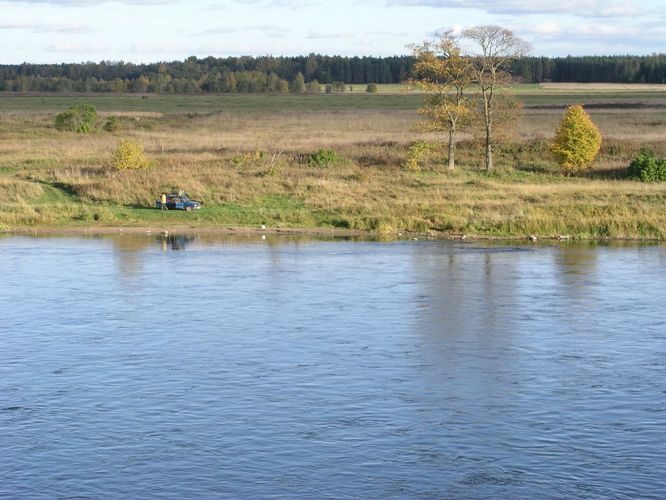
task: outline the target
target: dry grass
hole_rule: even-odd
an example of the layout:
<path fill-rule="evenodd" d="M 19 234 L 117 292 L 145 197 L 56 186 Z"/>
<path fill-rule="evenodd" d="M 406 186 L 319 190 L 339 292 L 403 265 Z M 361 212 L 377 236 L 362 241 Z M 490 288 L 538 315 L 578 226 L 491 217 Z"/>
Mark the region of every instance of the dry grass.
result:
<path fill-rule="evenodd" d="M 661 110 L 594 109 L 591 113 L 607 139 L 595 173 L 585 178 L 568 179 L 557 174 L 546 146 L 562 112 L 550 109 L 528 109 L 512 141 L 497 148 L 498 172 L 488 175 L 480 171 L 481 148 L 468 133 L 459 148 L 460 171 L 446 174 L 442 154 L 436 154 L 422 172 L 406 172 L 401 166 L 411 141 L 437 139 L 415 131 L 416 113 L 408 109 L 386 109 L 216 113 L 212 114 L 112 113 L 121 117 L 122 131 L 85 136 L 54 131 L 51 113 L 0 113 L 0 225 L 6 228 L 29 225 L 114 224 L 169 224 L 185 215 L 146 210 L 161 191 L 177 186 L 206 201 L 205 209 L 186 220 L 195 225 L 267 223 L 284 226 L 329 226 L 385 232 L 410 231 L 500 236 L 534 234 L 550 236 L 663 238 L 666 234 L 665 188 L 612 178 L 642 146 L 649 145 L 665 155 L 666 118 Z M 153 170 L 119 172 L 110 167 L 111 152 L 123 136 L 141 141 L 157 166 Z M 319 148 L 333 148 L 345 161 L 325 169 L 309 165 L 308 155 Z"/>

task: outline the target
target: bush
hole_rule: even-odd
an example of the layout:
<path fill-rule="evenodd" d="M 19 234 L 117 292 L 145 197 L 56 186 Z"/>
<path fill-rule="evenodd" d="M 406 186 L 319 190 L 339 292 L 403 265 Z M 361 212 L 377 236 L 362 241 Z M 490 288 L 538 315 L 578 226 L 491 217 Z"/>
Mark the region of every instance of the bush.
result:
<path fill-rule="evenodd" d="M 55 128 L 60 131 L 69 131 L 79 133 L 91 133 L 94 129 L 97 122 L 97 113 L 95 107 L 85 104 L 73 106 L 66 111 L 55 116 Z"/>
<path fill-rule="evenodd" d="M 436 145 L 422 141 L 413 142 L 408 151 L 407 157 L 403 166 L 407 170 L 416 172 L 420 171 L 422 166 L 427 167 L 431 155 L 436 148 Z"/>
<path fill-rule="evenodd" d="M 371 93 L 377 93 L 378 89 L 377 84 L 373 83 L 369 83 L 366 87 L 366 92 Z"/>
<path fill-rule="evenodd" d="M 567 175 L 589 168 L 599 152 L 602 140 L 601 133 L 580 104 L 568 107 L 556 132 L 554 141 L 551 147 L 551 151 L 562 169 Z"/>
<path fill-rule="evenodd" d="M 666 158 L 658 159 L 654 152 L 647 150 L 642 150 L 638 156 L 633 160 L 627 170 L 628 177 L 639 179 L 644 182 L 661 182 L 666 181 Z"/>
<path fill-rule="evenodd" d="M 120 121 L 117 117 L 113 116 L 110 116 L 106 121 L 103 127 L 105 131 L 112 132 L 116 131 L 120 129 Z"/>
<path fill-rule="evenodd" d="M 333 165 L 340 162 L 341 158 L 337 154 L 335 151 L 328 149 L 321 149 L 309 155 L 308 163 L 313 166 L 322 167 Z"/>
<path fill-rule="evenodd" d="M 308 93 L 320 93 L 321 91 L 321 87 L 318 81 L 316 79 L 309 82 L 307 83 L 305 88 Z"/>
<path fill-rule="evenodd" d="M 275 83 L 274 92 L 279 93 L 285 93 L 289 92 L 289 84 L 286 80 L 282 79 L 278 79 Z"/>
<path fill-rule="evenodd" d="M 143 144 L 133 140 L 125 139 L 120 141 L 113 155 L 113 163 L 116 168 L 121 170 L 132 169 L 144 169 L 152 167 L 151 163 L 145 155 Z"/>
<path fill-rule="evenodd" d="M 232 164 L 237 167 L 256 167 L 264 160 L 266 153 L 260 150 L 257 150 L 253 152 L 249 152 L 232 157 L 231 160 Z"/>

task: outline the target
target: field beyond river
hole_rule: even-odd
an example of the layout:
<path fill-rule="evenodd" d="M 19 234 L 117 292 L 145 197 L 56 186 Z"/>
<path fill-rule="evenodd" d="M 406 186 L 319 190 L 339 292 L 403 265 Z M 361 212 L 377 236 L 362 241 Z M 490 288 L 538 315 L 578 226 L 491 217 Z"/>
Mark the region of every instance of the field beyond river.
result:
<path fill-rule="evenodd" d="M 625 168 L 643 147 L 666 156 L 666 92 L 662 86 L 522 86 L 512 89 L 525 108 L 518 126 L 499 126 L 494 172 L 484 172 L 480 130 L 468 130 L 460 135 L 457 170 L 447 172 L 445 148 L 435 150 L 418 172 L 404 168 L 409 146 L 416 141 L 445 142 L 442 135 L 420 133 L 415 126 L 423 94 L 404 92 L 393 86 L 375 94 L 150 96 L 126 95 L 1 95 L 0 100 L 0 231 L 99 229 L 114 227 L 195 228 L 255 227 L 263 225 L 273 229 L 325 229 L 393 234 L 409 232 L 441 236 L 497 237 L 665 239 L 666 235 L 666 189 L 663 184 L 635 182 L 624 177 Z M 601 153 L 590 172 L 573 178 L 561 175 L 549 152 L 549 143 L 566 105 L 583 103 L 605 137 Z M 95 105 L 102 123 L 111 115 L 118 118 L 119 130 L 79 134 L 56 131 L 53 117 L 74 104 Z M 145 170 L 119 171 L 112 166 L 112 152 L 123 137 L 141 141 L 154 167 Z M 153 207 L 161 192 L 180 188 L 205 205 L 197 212 L 159 211 Z M 332 161 L 315 161 L 322 151 L 333 154 Z"/>

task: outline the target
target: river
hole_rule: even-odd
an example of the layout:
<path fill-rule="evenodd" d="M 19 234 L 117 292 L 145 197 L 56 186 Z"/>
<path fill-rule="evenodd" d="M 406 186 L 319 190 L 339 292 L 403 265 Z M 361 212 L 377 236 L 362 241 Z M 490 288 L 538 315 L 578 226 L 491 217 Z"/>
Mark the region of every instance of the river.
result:
<path fill-rule="evenodd" d="M 0 498 L 208 498 L 212 497 L 255 498 L 636 498 L 663 497 L 666 488 L 666 246 L 644 244 L 600 245 L 567 243 L 552 245 L 496 244 L 467 242 L 330 240 L 276 236 L 200 236 L 121 235 L 90 237 L 1 237 L 0 250 Z"/>

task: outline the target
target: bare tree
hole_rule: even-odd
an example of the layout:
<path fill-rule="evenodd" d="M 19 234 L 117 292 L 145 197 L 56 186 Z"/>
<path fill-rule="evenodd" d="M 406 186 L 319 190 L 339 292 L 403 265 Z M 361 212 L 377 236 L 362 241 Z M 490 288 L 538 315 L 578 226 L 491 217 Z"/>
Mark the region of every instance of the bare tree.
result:
<path fill-rule="evenodd" d="M 429 131 L 442 131 L 448 134 L 448 167 L 452 170 L 455 165 L 455 136 L 458 129 L 467 123 L 472 111 L 471 104 L 463 93 L 471 84 L 473 75 L 467 60 L 461 56 L 461 51 L 457 41 L 450 30 L 442 33 L 439 40 L 434 42 L 426 41 L 420 45 L 412 46 L 415 61 L 409 83 L 424 90 L 428 94 L 424 106 L 418 110 L 419 114 L 427 116 L 428 120 L 420 124 L 423 129 Z"/>
<path fill-rule="evenodd" d="M 510 81 L 509 67 L 512 60 L 525 55 L 529 53 L 530 45 L 511 31 L 496 25 L 485 25 L 468 28 L 463 33 L 463 37 L 475 43 L 478 50 L 471 56 L 470 61 L 475 83 L 479 84 L 483 103 L 483 113 L 485 128 L 485 167 L 487 171 L 493 169 L 493 159 L 492 155 L 494 106 L 495 95 L 498 88 Z"/>

